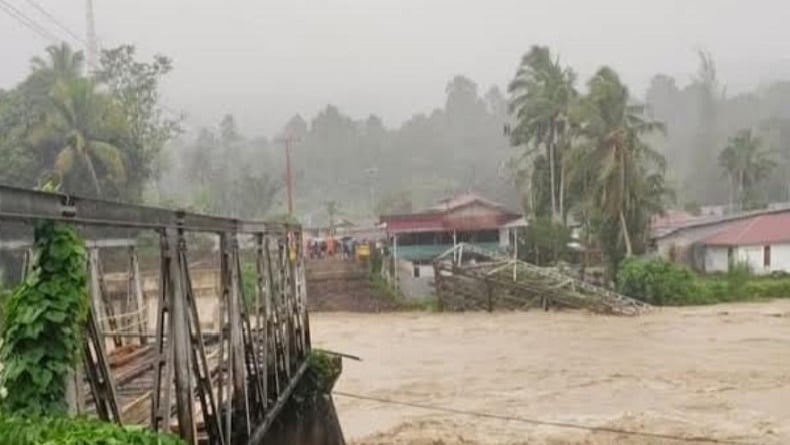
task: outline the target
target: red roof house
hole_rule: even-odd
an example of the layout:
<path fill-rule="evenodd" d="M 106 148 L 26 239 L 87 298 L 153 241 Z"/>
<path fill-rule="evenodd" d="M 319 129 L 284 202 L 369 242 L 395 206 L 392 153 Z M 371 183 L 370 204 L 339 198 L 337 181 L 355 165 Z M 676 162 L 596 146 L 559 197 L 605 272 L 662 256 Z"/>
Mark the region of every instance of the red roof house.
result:
<path fill-rule="evenodd" d="M 441 201 L 435 205 L 420 212 L 408 214 L 382 215 L 380 220 L 391 240 L 391 252 L 394 263 L 394 278 L 398 288 L 405 296 L 418 297 L 428 295 L 432 290 L 430 286 L 434 273 L 431 263 L 435 258 L 453 247 L 458 243 L 471 243 L 490 250 L 506 250 L 510 244 L 512 231 L 517 228 L 527 226 L 523 216 L 497 203 L 472 193 L 464 193 Z"/>
<path fill-rule="evenodd" d="M 502 205 L 472 193 L 464 193 L 441 201 L 437 204 L 423 211 L 409 214 L 381 215 L 380 221 L 393 241 L 393 246 L 397 246 L 398 258 L 416 261 L 427 261 L 432 259 L 459 242 L 469 242 L 476 243 L 488 248 L 507 247 L 509 242 L 509 231 L 514 228 L 526 225 L 522 216 Z"/>
<path fill-rule="evenodd" d="M 790 211 L 780 211 L 760 214 L 722 224 L 719 229 L 699 240 L 697 244 L 704 249 L 704 271 L 709 272 L 715 272 L 726 271 L 734 261 L 747 264 L 754 273 L 761 274 L 779 271 L 790 272 Z"/>
<path fill-rule="evenodd" d="M 763 245 L 790 242 L 790 212 L 758 215 L 744 220 L 735 221 L 725 226 L 719 231 L 703 239 L 702 243 L 706 245 L 727 246 L 756 245 Z"/>

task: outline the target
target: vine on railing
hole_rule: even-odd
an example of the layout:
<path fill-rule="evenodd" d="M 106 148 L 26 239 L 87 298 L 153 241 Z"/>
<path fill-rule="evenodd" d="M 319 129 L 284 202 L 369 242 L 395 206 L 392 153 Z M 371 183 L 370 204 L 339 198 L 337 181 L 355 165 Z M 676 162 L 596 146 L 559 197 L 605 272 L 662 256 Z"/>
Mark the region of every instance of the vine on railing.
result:
<path fill-rule="evenodd" d="M 35 224 L 34 239 L 35 258 L 32 271 L 7 299 L 2 330 L 2 345 L 0 349 L 0 361 L 4 366 L 0 381 L 0 386 L 6 390 L 1 405 L 7 413 L 26 415 L 45 415 L 62 414 L 67 411 L 66 392 L 66 378 L 80 358 L 82 328 L 86 320 L 88 305 L 86 290 L 86 253 L 82 241 L 70 226 L 46 221 Z"/>

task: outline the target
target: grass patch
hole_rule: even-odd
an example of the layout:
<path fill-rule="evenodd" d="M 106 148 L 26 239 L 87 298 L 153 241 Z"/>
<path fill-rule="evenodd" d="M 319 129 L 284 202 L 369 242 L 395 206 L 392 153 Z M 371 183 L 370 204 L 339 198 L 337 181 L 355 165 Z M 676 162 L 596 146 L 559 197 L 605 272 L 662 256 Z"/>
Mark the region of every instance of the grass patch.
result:
<path fill-rule="evenodd" d="M 737 282 L 725 276 L 703 276 L 698 278 L 698 285 L 701 293 L 714 302 L 758 301 L 770 299 L 790 298 L 790 277 L 766 276 L 749 276 Z"/>

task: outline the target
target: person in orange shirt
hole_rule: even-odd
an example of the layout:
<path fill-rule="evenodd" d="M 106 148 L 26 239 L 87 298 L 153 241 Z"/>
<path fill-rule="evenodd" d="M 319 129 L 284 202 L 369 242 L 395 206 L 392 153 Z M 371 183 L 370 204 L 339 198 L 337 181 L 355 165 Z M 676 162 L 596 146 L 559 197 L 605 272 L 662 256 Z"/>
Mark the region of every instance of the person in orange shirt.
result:
<path fill-rule="evenodd" d="M 332 257 L 334 256 L 335 252 L 335 242 L 334 238 L 330 235 L 327 239 L 327 256 Z"/>

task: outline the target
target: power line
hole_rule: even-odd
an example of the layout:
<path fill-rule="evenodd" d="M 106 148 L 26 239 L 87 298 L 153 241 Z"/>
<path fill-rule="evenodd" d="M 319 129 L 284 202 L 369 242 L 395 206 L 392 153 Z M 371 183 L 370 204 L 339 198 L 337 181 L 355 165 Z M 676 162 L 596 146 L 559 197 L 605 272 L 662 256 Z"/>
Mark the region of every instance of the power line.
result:
<path fill-rule="evenodd" d="M 80 44 L 86 45 L 85 40 L 80 37 L 68 27 L 65 25 L 34 0 L 26 0 L 28 4 L 29 4 L 43 15 L 50 21 Z"/>
<path fill-rule="evenodd" d="M 59 43 L 60 41 L 55 35 L 35 21 L 27 16 L 21 11 L 11 4 L 4 0 L 0 0 L 0 8 L 10 16 L 15 19 L 24 26 L 39 36 L 53 43 Z"/>
<path fill-rule="evenodd" d="M 701 436 L 692 437 L 632 430 L 601 426 L 589 426 L 567 422 L 549 421 L 506 415 L 478 412 L 424 404 L 400 401 L 372 396 L 361 395 L 337 391 L 332 391 L 336 395 L 356 399 L 376 402 L 386 404 L 404 406 L 447 413 L 466 415 L 476 417 L 512 421 L 535 425 L 556 427 L 560 428 L 582 430 L 590 432 L 601 432 L 632 436 L 692 443 L 699 442 L 722 445 L 761 445 L 755 442 L 746 442 Z"/>
<path fill-rule="evenodd" d="M 88 34 L 95 42 L 87 42 L 72 31 L 39 4 L 33 0 L 25 0 L 32 6 L 70 36 L 77 41 L 78 45 L 89 53 L 89 65 L 97 70 L 99 66 L 96 57 L 95 34 L 92 23 L 93 18 L 92 3 L 87 2 L 87 14 L 89 21 L 89 27 Z M 13 18 L 28 29 L 44 39 L 56 44 L 60 43 L 61 39 L 54 33 L 44 26 L 29 17 L 23 12 L 6 0 L 0 0 L 0 9 Z M 183 122 L 183 113 L 174 110 L 166 105 L 162 105 L 162 108 L 182 120 L 182 124 L 188 125 Z"/>

